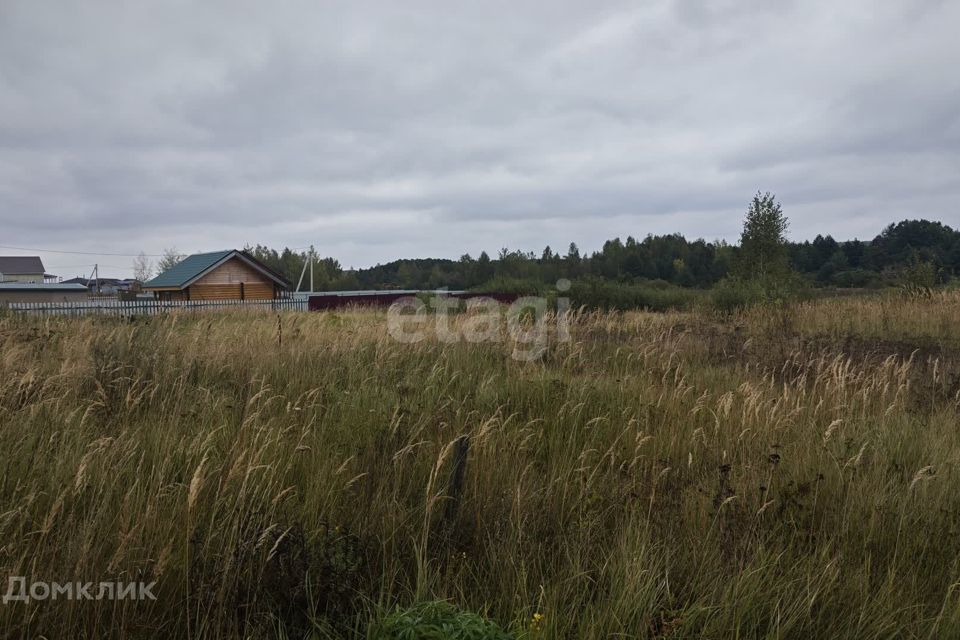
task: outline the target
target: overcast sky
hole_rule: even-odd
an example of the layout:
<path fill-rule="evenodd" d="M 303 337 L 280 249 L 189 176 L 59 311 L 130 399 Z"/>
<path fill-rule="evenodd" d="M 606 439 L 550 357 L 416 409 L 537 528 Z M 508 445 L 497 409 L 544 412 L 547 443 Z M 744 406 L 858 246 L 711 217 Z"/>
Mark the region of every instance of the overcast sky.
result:
<path fill-rule="evenodd" d="M 775 191 L 791 221 L 790 237 L 871 238 L 889 222 L 920 216 L 960 224 L 960 1 L 796 0 L 682 0 L 638 2 L 321 2 L 0 0 L 0 245 L 122 254 L 158 253 L 170 245 L 189 252 L 262 244 L 316 248 L 355 268 L 403 257 L 457 257 L 506 247 L 540 251 L 547 244 L 562 252 L 572 240 L 589 252 L 609 238 L 676 232 L 692 237 L 736 239 L 745 206 L 756 190 Z M 131 258 L 41 253 L 49 270 L 65 277 L 84 272 L 96 260 L 106 275 L 129 275 Z"/>

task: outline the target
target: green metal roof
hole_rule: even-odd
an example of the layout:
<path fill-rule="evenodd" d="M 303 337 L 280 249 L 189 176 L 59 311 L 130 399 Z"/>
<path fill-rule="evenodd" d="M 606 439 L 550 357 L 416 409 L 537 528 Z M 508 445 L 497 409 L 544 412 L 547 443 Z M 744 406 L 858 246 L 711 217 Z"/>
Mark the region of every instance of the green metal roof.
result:
<path fill-rule="evenodd" d="M 176 265 L 144 284 L 145 289 L 181 289 L 190 285 L 212 268 L 231 259 L 238 259 L 256 270 L 261 272 L 285 289 L 290 288 L 290 283 L 283 277 L 245 252 L 236 250 L 226 250 L 214 252 L 190 255 Z"/>
<path fill-rule="evenodd" d="M 146 288 L 181 288 L 210 268 L 222 260 L 234 253 L 234 249 L 214 252 L 190 255 L 176 265 L 160 274 L 142 285 Z"/>

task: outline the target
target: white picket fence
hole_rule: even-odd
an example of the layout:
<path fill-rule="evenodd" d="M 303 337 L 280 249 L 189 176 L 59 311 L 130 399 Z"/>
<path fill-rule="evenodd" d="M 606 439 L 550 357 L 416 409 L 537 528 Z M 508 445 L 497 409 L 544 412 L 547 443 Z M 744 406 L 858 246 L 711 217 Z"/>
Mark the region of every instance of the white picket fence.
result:
<path fill-rule="evenodd" d="M 94 315 L 115 316 L 156 315 L 176 311 L 200 312 L 205 311 L 220 311 L 240 309 L 275 311 L 307 311 L 307 297 L 268 300 L 201 300 L 181 301 L 139 300 L 97 300 L 73 302 L 9 302 L 4 307 L 13 312 L 30 315 L 53 315 L 76 316 Z"/>

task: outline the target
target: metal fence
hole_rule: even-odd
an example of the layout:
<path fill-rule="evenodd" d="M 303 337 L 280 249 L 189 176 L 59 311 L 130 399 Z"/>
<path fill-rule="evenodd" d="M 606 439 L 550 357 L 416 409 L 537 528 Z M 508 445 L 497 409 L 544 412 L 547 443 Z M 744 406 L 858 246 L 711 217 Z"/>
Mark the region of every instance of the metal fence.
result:
<path fill-rule="evenodd" d="M 307 299 L 303 297 L 268 300 L 210 300 L 172 301 L 150 300 L 96 300 L 73 302 L 14 302 L 6 303 L 5 307 L 15 313 L 33 315 L 84 316 L 89 315 L 118 316 L 155 315 L 176 311 L 198 312 L 205 311 L 220 311 L 236 309 L 244 309 L 274 311 L 307 311 Z M 5 306 L 0 302 L 0 309 Z"/>

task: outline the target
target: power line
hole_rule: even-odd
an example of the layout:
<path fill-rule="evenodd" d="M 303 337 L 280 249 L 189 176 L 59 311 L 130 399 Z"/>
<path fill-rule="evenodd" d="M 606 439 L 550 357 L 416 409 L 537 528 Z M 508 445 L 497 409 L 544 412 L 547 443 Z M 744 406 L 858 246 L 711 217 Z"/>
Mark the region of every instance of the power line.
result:
<path fill-rule="evenodd" d="M 104 256 L 124 257 L 135 258 L 140 256 L 140 254 L 99 253 L 93 252 L 69 251 L 47 249 L 31 248 L 18 247 L 12 246 L 0 245 L 0 248 L 44 253 L 51 253 L 77 255 Z M 146 257 L 164 257 L 163 254 L 142 254 Z"/>
<path fill-rule="evenodd" d="M 48 270 L 59 269 L 57 270 L 84 268 L 92 268 L 96 265 L 93 263 L 87 263 L 89 264 L 77 265 L 46 265 Z M 124 266 L 100 263 L 96 263 L 101 267 L 113 269 L 126 270 L 130 270 L 132 266 L 128 265 Z"/>
<path fill-rule="evenodd" d="M 92 263 L 84 263 L 82 264 L 71 264 L 67 265 L 55 264 L 45 264 L 45 267 L 52 269 L 60 269 L 77 268 L 92 267 Z"/>
<path fill-rule="evenodd" d="M 0 245 L 0 249 L 8 249 L 41 253 L 50 253 L 71 255 L 104 256 L 133 258 L 137 258 L 141 255 L 145 257 L 159 258 L 166 257 L 166 254 L 128 254 L 112 253 L 108 252 L 104 253 L 96 252 L 71 251 L 47 249 Z M 301 247 L 284 247 L 292 251 L 303 251 L 312 247 L 312 245 Z"/>

